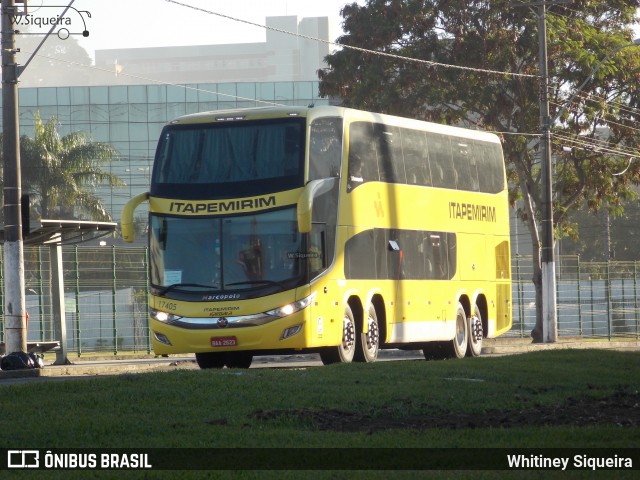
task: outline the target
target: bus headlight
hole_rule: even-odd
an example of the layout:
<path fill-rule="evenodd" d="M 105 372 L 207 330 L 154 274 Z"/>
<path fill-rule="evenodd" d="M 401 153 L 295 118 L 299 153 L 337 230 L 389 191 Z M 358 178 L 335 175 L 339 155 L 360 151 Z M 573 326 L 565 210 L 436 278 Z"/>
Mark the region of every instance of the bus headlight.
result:
<path fill-rule="evenodd" d="M 181 317 L 173 314 L 158 310 L 150 309 L 150 316 L 154 319 L 164 323 L 170 323 L 180 319 Z"/>
<path fill-rule="evenodd" d="M 265 313 L 269 315 L 281 318 L 292 314 L 302 310 L 308 307 L 316 297 L 316 292 L 303 299 L 283 306 L 266 312 Z"/>

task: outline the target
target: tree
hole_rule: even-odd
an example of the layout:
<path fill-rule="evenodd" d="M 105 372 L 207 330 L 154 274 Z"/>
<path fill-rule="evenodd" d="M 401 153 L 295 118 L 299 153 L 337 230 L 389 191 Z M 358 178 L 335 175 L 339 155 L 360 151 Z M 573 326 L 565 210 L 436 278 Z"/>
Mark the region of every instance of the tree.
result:
<path fill-rule="evenodd" d="M 111 222 L 112 218 L 99 197 L 95 193 L 95 187 L 106 184 L 112 187 L 123 186 L 124 182 L 114 175 L 101 169 L 101 165 L 112 161 L 116 153 L 113 147 L 104 143 L 92 142 L 84 132 L 73 132 L 60 138 L 58 131 L 58 120 L 53 116 L 46 123 L 42 123 L 40 116 L 36 113 L 34 121 L 34 139 L 25 135 L 21 136 L 20 143 L 22 191 L 29 194 L 32 207 L 39 217 L 69 219 L 84 215 L 93 220 Z"/>
<path fill-rule="evenodd" d="M 538 22 L 535 10 L 508 0 L 368 0 L 364 6 L 346 5 L 342 11 L 344 34 L 337 43 L 424 61 L 418 62 L 345 48 L 325 57 L 329 68 L 319 72 L 321 96 L 341 96 L 343 105 L 433 121 L 495 131 L 501 133 L 511 188 L 511 201 L 523 200 L 518 213 L 528 226 L 533 246 L 537 313 L 536 327 L 532 333 L 534 341 L 541 341 L 542 323 L 541 301 L 540 222 L 539 212 L 541 204 L 540 159 L 538 150 L 539 114 Z M 555 158 L 554 193 L 554 229 L 556 237 L 577 234 L 570 214 L 582 204 L 594 212 L 606 207 L 619 214 L 624 201 L 633 197 L 632 185 L 640 183 L 640 162 L 631 162 L 625 175 L 612 175 L 626 168 L 630 155 L 637 155 L 640 142 L 637 126 L 640 118 L 640 47 L 619 50 L 599 68 L 553 126 L 553 154 Z M 631 29 L 640 0 L 600 2 L 576 0 L 569 5 L 549 7 L 547 15 L 551 117 L 555 116 L 608 54 L 631 41 Z M 461 66 L 465 69 L 428 65 L 425 61 Z M 507 72 L 503 74 L 487 73 L 479 69 Z"/>

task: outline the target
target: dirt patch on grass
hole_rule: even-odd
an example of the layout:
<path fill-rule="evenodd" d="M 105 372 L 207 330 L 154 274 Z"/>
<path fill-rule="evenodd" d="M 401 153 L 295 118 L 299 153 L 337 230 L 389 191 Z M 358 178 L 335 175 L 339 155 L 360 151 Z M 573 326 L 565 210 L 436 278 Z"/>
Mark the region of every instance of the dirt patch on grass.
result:
<path fill-rule="evenodd" d="M 322 410 L 312 409 L 257 411 L 251 414 L 251 418 L 263 421 L 270 421 L 288 419 L 298 420 L 315 428 L 326 431 L 349 432 L 374 432 L 386 429 L 412 429 L 421 430 L 435 428 L 455 429 L 497 427 L 509 428 L 525 426 L 542 426 L 569 425 L 580 426 L 609 424 L 624 427 L 640 426 L 640 393 L 622 391 L 605 398 L 586 397 L 578 399 L 568 398 L 563 404 L 553 405 L 529 406 L 520 410 L 501 411 L 493 410 L 477 414 L 450 412 L 443 412 L 436 415 L 412 415 L 400 417 L 395 407 L 394 414 L 386 414 L 392 410 L 383 406 L 377 413 L 370 414 L 344 410 L 332 409 Z"/>

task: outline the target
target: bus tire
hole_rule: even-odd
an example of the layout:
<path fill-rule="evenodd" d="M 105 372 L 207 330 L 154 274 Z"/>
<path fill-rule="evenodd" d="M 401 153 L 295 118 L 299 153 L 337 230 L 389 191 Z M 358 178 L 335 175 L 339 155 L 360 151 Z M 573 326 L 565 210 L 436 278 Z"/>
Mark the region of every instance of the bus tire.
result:
<path fill-rule="evenodd" d="M 481 311 L 477 305 L 473 305 L 472 309 L 472 313 L 468 319 L 468 341 L 467 356 L 472 357 L 477 357 L 481 355 L 483 337 L 484 335 Z"/>
<path fill-rule="evenodd" d="M 358 362 L 370 363 L 376 360 L 379 352 L 380 336 L 379 326 L 376 311 L 374 305 L 372 304 L 368 308 L 367 323 L 367 333 L 361 332 L 357 337 L 354 360 Z"/>
<path fill-rule="evenodd" d="M 249 352 L 240 351 L 242 352 L 229 352 L 226 354 L 225 365 L 229 368 L 233 368 L 248 369 L 252 363 L 253 355 Z"/>
<path fill-rule="evenodd" d="M 469 333 L 469 322 L 466 313 L 462 304 L 458 303 L 456 314 L 455 329 L 455 334 L 450 344 L 450 349 L 451 357 L 460 359 L 466 355 Z"/>
<path fill-rule="evenodd" d="M 346 304 L 343 322 L 343 331 L 341 343 L 335 347 L 328 347 L 321 350 L 320 355 L 323 364 L 326 365 L 337 363 L 351 363 L 354 357 L 356 346 L 355 332 L 356 330 L 354 317 L 351 309 L 349 305 Z"/>
<path fill-rule="evenodd" d="M 221 352 L 205 352 L 201 353 L 195 353 L 196 362 L 201 369 L 211 369 L 215 368 L 220 369 L 224 367 L 225 363 L 225 353 Z"/>

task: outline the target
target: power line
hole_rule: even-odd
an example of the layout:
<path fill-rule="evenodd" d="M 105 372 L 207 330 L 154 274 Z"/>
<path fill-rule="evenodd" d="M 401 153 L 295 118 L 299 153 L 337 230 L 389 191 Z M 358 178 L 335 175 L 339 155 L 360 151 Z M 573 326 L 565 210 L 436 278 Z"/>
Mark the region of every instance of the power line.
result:
<path fill-rule="evenodd" d="M 228 97 L 238 100 L 260 103 L 277 106 L 282 106 L 282 104 L 268 101 L 217 92 L 188 85 L 183 85 L 174 83 L 131 74 L 121 73 L 120 75 L 152 83 L 170 86 Z M 97 121 L 86 120 L 88 121 L 68 122 L 58 122 L 63 126 L 72 126 L 78 123 L 89 123 L 92 125 L 134 124 L 148 124 L 149 121 Z M 104 68 L 88 65 L 51 56 L 38 54 L 37 56 L 50 60 L 57 61 L 78 67 L 96 70 L 112 74 L 112 71 Z M 508 132 L 493 132 L 497 134 L 508 135 L 517 135 L 539 137 L 540 133 Z M 573 141 L 583 146 L 587 145 L 593 148 L 604 148 L 586 142 L 585 140 L 579 141 Z M 563 138 L 567 141 L 571 141 L 570 137 L 560 137 L 556 134 L 553 135 L 559 138 Z M 630 153 L 618 152 L 621 155 L 634 155 Z M 616 150 L 610 149 L 606 149 L 610 152 L 617 152 Z M 157 123 L 166 123 L 164 120 Z"/>
<path fill-rule="evenodd" d="M 577 146 L 573 148 L 581 148 L 584 150 L 588 150 L 598 152 L 608 153 L 613 155 L 629 157 L 638 157 L 638 152 L 631 150 L 622 150 L 610 148 L 592 140 L 590 141 L 573 137 L 566 136 L 558 134 L 553 134 L 553 137 L 575 145 Z"/>
<path fill-rule="evenodd" d="M 594 93 L 579 92 L 574 95 L 574 99 L 580 99 L 586 102 L 595 102 L 602 101 L 615 106 L 622 112 L 628 113 L 634 115 L 640 115 L 640 109 L 628 105 L 614 99 L 610 99 L 602 95 L 598 95 Z M 556 106 L 560 107 L 564 106 L 564 103 L 562 104 L 555 103 Z"/>
<path fill-rule="evenodd" d="M 383 52 L 352 46 L 318 38 L 256 23 L 201 8 L 174 0 L 165 0 L 166 2 L 175 4 L 180 6 L 241 23 L 294 36 L 308 40 L 324 43 L 329 45 L 389 58 L 424 64 L 434 67 L 448 68 L 479 73 L 484 73 L 497 75 L 530 78 L 539 78 L 539 75 L 517 73 L 467 67 L 414 58 L 391 53 Z"/>

